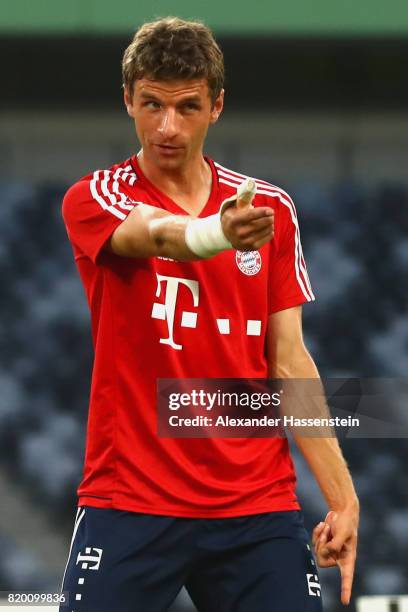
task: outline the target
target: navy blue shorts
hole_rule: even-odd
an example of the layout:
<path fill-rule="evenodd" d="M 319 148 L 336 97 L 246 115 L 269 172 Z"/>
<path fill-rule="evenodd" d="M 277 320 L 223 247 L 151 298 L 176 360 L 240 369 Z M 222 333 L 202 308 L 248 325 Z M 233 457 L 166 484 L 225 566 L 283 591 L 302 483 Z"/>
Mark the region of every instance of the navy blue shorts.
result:
<path fill-rule="evenodd" d="M 63 581 L 63 591 L 69 595 L 69 606 L 60 605 L 60 612 L 166 612 L 184 584 L 199 612 L 322 612 L 321 593 L 316 565 L 311 552 L 301 512 L 297 511 L 274 512 L 242 517 L 215 519 L 194 519 L 142 514 L 120 510 L 83 507 L 78 510 L 69 558 Z"/>

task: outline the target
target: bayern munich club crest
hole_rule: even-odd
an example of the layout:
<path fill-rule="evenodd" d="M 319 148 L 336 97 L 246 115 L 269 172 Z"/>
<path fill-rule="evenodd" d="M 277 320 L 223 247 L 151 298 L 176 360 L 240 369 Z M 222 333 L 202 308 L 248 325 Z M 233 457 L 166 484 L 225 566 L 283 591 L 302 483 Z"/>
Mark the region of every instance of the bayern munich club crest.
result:
<path fill-rule="evenodd" d="M 252 276 L 258 273 L 261 269 L 262 265 L 262 261 L 260 253 L 257 251 L 236 251 L 236 262 L 239 269 L 243 273 L 249 276 Z"/>

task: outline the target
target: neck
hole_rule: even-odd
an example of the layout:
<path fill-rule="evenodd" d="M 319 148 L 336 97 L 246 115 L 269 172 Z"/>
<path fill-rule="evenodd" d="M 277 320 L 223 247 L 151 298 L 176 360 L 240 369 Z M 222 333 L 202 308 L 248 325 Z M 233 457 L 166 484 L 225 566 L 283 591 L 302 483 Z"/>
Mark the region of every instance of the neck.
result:
<path fill-rule="evenodd" d="M 199 190 L 211 186 L 211 170 L 204 158 L 201 151 L 182 168 L 172 169 L 164 169 L 160 168 L 145 155 L 143 149 L 138 155 L 138 162 L 145 176 L 159 189 L 171 197 L 178 196 L 187 196 L 195 194 Z"/>

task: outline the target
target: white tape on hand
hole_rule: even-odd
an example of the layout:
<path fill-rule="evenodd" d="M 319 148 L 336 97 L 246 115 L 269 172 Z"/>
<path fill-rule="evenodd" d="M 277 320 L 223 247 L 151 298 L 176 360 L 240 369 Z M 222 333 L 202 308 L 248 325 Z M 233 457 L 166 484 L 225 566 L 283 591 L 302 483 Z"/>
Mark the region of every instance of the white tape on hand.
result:
<path fill-rule="evenodd" d="M 247 206 L 252 206 L 252 202 L 257 190 L 257 186 L 254 180 L 249 177 L 238 186 L 237 191 L 235 195 L 231 196 L 222 202 L 220 209 L 221 216 L 225 209 L 232 206 L 237 205 L 238 208 L 243 208 Z"/>
<path fill-rule="evenodd" d="M 241 208 L 248 206 L 252 206 L 252 202 L 256 192 L 257 186 L 253 179 L 248 178 L 238 186 L 236 194 L 223 201 L 221 205 L 218 213 L 204 218 L 194 219 L 190 219 L 187 224 L 185 232 L 185 240 L 188 247 L 191 251 L 200 257 L 204 258 L 208 258 L 224 250 L 233 248 L 232 245 L 225 236 L 221 224 L 221 218 L 224 211 L 231 206 L 237 205 Z"/>
<path fill-rule="evenodd" d="M 185 240 L 188 247 L 195 254 L 203 258 L 208 258 L 224 250 L 233 248 L 225 236 L 221 224 L 221 215 L 218 213 L 208 217 L 197 219 L 192 219 L 188 221 L 185 233 Z"/>
<path fill-rule="evenodd" d="M 257 190 L 257 186 L 255 180 L 248 178 L 238 187 L 237 192 L 237 204 L 239 207 L 252 206 L 252 202 L 255 196 Z"/>

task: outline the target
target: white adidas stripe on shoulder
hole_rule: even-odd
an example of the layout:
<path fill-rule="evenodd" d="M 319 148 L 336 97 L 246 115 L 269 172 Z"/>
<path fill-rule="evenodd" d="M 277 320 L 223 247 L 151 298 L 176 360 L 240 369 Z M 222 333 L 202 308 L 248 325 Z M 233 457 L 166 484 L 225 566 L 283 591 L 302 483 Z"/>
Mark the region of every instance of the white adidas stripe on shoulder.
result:
<path fill-rule="evenodd" d="M 253 178 L 260 189 L 257 190 L 257 193 L 268 195 L 270 193 L 274 195 L 277 194 L 274 192 L 279 192 L 282 196 L 287 198 L 289 202 L 293 205 L 295 214 L 296 214 L 296 210 L 293 202 L 289 195 L 281 188 L 266 181 L 245 175 L 228 169 L 222 166 L 216 162 L 214 162 L 219 176 L 233 182 L 225 183 L 234 186 L 240 183 L 244 180 L 248 178 Z"/>
<path fill-rule="evenodd" d="M 114 193 L 118 198 L 117 202 L 120 208 L 127 210 L 132 210 L 134 207 L 134 205 L 125 203 L 130 199 L 124 193 L 120 191 L 119 187 L 118 178 L 125 182 L 129 182 L 134 178 L 132 176 L 129 181 L 126 180 L 131 176 L 125 169 L 118 168 L 113 175 L 112 180 L 112 189 Z"/>
<path fill-rule="evenodd" d="M 312 290 L 305 264 L 300 237 L 300 232 L 295 205 L 290 197 L 284 190 L 265 181 L 260 179 L 254 179 L 257 185 L 257 194 L 270 196 L 278 198 L 281 203 L 288 208 L 293 223 L 295 227 L 295 271 L 297 280 L 303 294 L 308 301 L 313 301 L 315 297 Z M 218 174 L 219 182 L 236 188 L 241 182 L 249 177 L 246 175 L 232 171 L 222 166 L 214 161 Z"/>
<path fill-rule="evenodd" d="M 270 187 L 276 189 L 285 193 L 282 189 L 268 182 L 261 179 L 256 179 L 247 175 L 233 171 L 221 165 L 217 162 L 213 162 L 217 168 L 218 173 L 233 180 L 240 181 L 244 180 L 248 178 L 253 178 L 257 184 L 266 188 Z"/>
<path fill-rule="evenodd" d="M 138 179 L 138 178 L 131 165 L 129 165 L 124 168 L 118 168 L 114 174 L 118 173 L 122 180 L 129 183 L 129 185 L 133 185 Z"/>
<path fill-rule="evenodd" d="M 135 204 L 129 202 L 129 197 L 120 189 L 119 180 L 126 182 L 131 186 L 137 181 L 137 176 L 130 165 L 123 168 L 119 167 L 114 172 L 110 170 L 97 170 L 93 173 L 93 177 L 90 183 L 90 190 L 93 197 L 103 209 L 122 220 L 126 219 L 127 215 L 124 211 L 129 211 L 133 209 Z"/>

